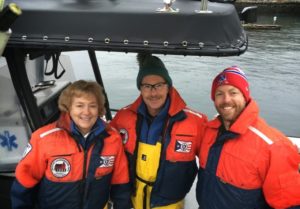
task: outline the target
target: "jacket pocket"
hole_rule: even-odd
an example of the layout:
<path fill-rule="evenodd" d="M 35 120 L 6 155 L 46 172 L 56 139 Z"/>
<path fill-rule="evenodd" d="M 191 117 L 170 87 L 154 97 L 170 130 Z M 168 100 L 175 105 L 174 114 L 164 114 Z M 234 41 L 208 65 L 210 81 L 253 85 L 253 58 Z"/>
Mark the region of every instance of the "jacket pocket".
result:
<path fill-rule="evenodd" d="M 72 182 L 77 181 L 81 179 L 83 170 L 82 171 L 83 163 L 83 154 L 81 153 L 71 153 L 73 154 L 61 155 L 57 155 L 51 156 L 47 159 L 48 163 L 47 168 L 45 174 L 46 178 L 54 182 Z"/>

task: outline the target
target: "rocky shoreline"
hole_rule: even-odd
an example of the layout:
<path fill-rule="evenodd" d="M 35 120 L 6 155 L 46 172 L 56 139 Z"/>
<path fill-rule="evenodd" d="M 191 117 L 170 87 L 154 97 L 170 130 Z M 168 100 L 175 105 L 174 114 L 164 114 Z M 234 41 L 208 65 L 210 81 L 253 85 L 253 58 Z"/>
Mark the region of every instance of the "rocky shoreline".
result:
<path fill-rule="evenodd" d="M 300 0 L 236 0 L 236 3 L 251 3 L 266 4 L 300 4 Z"/>
<path fill-rule="evenodd" d="M 239 10 L 247 6 L 256 6 L 258 7 L 257 12 L 262 14 L 271 13 L 287 13 L 296 15 L 300 15 L 300 0 L 236 0 L 235 4 L 238 10 Z"/>

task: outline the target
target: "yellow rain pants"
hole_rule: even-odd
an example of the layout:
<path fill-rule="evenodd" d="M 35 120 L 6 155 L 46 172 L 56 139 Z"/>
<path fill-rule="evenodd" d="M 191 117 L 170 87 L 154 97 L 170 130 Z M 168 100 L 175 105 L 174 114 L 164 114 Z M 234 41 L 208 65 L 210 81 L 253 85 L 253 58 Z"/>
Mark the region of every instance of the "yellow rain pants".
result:
<path fill-rule="evenodd" d="M 138 148 L 136 170 L 137 177 L 136 180 L 136 195 L 132 197 L 133 205 L 135 209 L 154 209 L 150 207 L 150 200 L 152 188 L 157 176 L 158 166 L 159 168 L 161 150 L 162 146 L 160 142 L 158 142 L 154 145 L 139 142 Z M 155 209 L 182 209 L 183 207 L 183 200 L 176 203 L 170 205 L 159 207 L 155 207 Z"/>

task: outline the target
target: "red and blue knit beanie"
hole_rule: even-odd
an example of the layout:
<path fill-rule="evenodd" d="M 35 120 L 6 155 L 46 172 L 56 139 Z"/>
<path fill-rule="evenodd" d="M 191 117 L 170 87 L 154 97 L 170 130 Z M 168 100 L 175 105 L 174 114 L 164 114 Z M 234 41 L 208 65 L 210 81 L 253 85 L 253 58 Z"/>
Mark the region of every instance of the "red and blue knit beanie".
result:
<path fill-rule="evenodd" d="M 211 91 L 211 98 L 214 102 L 215 98 L 215 93 L 217 88 L 222 85 L 231 85 L 239 89 L 243 94 L 247 103 L 250 99 L 250 94 L 249 85 L 245 74 L 242 70 L 235 66 L 233 66 L 228 68 L 227 68 L 217 75 L 213 81 Z"/>

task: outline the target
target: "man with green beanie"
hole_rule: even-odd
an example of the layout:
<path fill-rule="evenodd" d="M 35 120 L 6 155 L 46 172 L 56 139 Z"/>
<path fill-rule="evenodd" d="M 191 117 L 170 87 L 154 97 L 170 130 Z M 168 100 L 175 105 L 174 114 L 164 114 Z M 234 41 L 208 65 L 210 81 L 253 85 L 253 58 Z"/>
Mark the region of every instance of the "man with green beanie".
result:
<path fill-rule="evenodd" d="M 130 174 L 130 179 L 132 187 L 132 204 L 135 209 L 183 209 L 183 199 L 189 191 L 192 185 L 197 172 L 196 156 L 201 142 L 204 129 L 204 123 L 208 120 L 204 114 L 190 110 L 173 86 L 172 80 L 164 64 L 158 57 L 147 54 L 139 54 L 137 58 L 139 65 L 139 72 L 137 78 L 137 87 L 140 91 L 140 96 L 133 103 L 126 107 L 121 109 L 112 120 L 111 125 L 118 129 L 122 136 L 124 145 L 129 162 Z"/>

